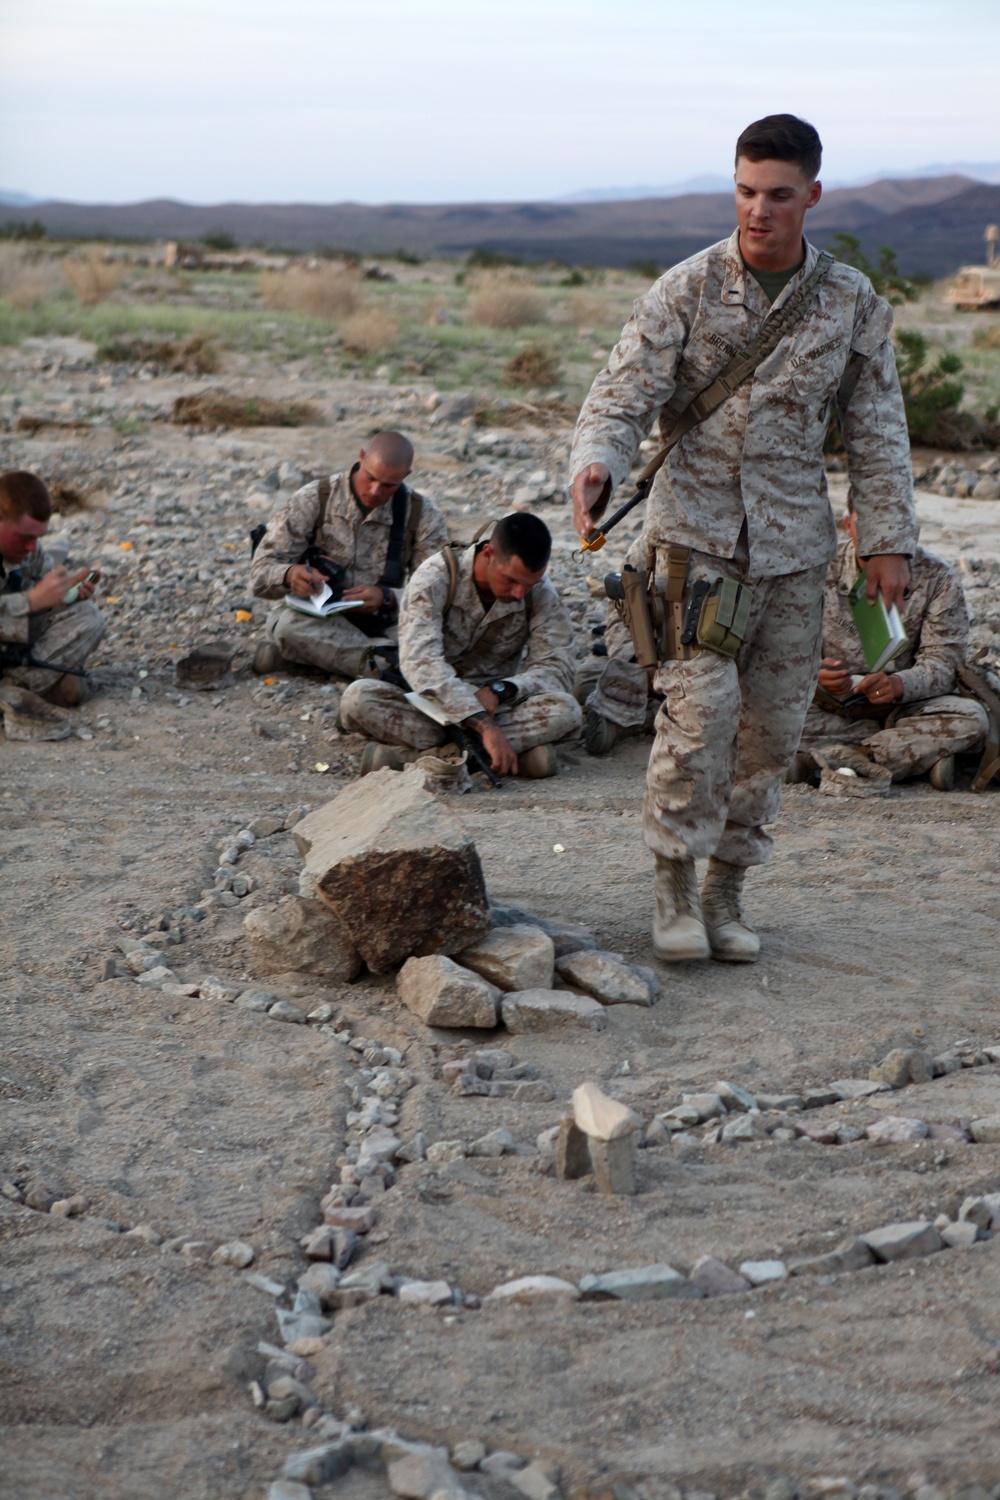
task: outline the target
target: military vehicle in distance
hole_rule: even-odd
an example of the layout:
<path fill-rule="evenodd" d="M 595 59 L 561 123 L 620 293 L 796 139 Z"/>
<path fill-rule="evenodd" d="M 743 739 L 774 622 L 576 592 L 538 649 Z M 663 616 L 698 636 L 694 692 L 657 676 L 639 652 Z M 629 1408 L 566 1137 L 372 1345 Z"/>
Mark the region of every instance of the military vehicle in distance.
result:
<path fill-rule="evenodd" d="M 975 311 L 1000 305 L 1000 254 L 997 249 L 1000 230 L 997 225 L 988 225 L 985 234 L 987 249 L 986 266 L 967 266 L 960 269 L 947 299 L 959 311 Z"/>

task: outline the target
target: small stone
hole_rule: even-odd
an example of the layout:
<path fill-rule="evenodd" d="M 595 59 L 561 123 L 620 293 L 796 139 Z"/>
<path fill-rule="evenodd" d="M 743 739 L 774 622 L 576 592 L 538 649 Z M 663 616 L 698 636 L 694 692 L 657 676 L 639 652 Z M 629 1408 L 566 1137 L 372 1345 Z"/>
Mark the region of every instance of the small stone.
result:
<path fill-rule="evenodd" d="M 557 1030 L 570 1028 L 601 1032 L 608 1026 L 604 1007 L 592 999 L 546 989 L 533 989 L 504 995 L 501 1002 L 501 1015 L 504 1024 L 511 1033 Z"/>
<path fill-rule="evenodd" d="M 833 1081 L 829 1087 L 834 1090 L 838 1101 L 847 1101 L 869 1097 L 877 1093 L 889 1091 L 889 1085 L 880 1081 L 861 1079 L 842 1079 Z"/>
<path fill-rule="evenodd" d="M 552 1275 L 527 1275 L 502 1284 L 488 1294 L 485 1302 L 512 1302 L 522 1305 L 530 1305 L 540 1302 L 561 1302 L 579 1300 L 580 1290 L 572 1283 Z"/>
<path fill-rule="evenodd" d="M 696 1123 L 700 1123 L 710 1119 L 725 1115 L 726 1109 L 720 1096 L 714 1092 L 696 1094 L 682 1094 L 682 1104 L 696 1111 L 697 1117 Z M 670 1115 L 675 1111 L 669 1111 Z"/>
<path fill-rule="evenodd" d="M 631 1134 L 643 1125 L 641 1119 L 634 1111 L 605 1094 L 596 1083 L 589 1081 L 578 1086 L 573 1092 L 572 1099 L 574 1119 L 579 1129 L 591 1139 L 606 1142 Z"/>
<path fill-rule="evenodd" d="M 207 976 L 198 983 L 199 997 L 205 1000 L 222 1003 L 232 1003 L 238 998 L 240 991 L 237 986 L 226 983 L 216 976 Z"/>
<path fill-rule="evenodd" d="M 968 1220 L 948 1224 L 939 1231 L 946 1246 L 953 1248 L 967 1248 L 976 1242 L 980 1237 L 982 1232 L 976 1224 Z"/>
<path fill-rule="evenodd" d="M 277 1423 L 284 1423 L 290 1420 L 299 1411 L 301 1403 L 297 1395 L 293 1394 L 279 1399 L 270 1399 L 265 1403 L 264 1414 L 268 1419 Z"/>
<path fill-rule="evenodd" d="M 215 1248 L 212 1242 L 191 1240 L 182 1242 L 179 1253 L 186 1258 L 208 1263 Z"/>
<path fill-rule="evenodd" d="M 427 1138 L 425 1132 L 419 1130 L 410 1140 L 402 1144 L 397 1153 L 397 1160 L 404 1162 L 415 1162 L 425 1159 L 427 1150 Z"/>
<path fill-rule="evenodd" d="M 870 1079 L 884 1083 L 894 1090 L 902 1088 L 910 1082 L 910 1052 L 903 1049 L 892 1049 L 878 1065 L 871 1070 Z"/>
<path fill-rule="evenodd" d="M 754 1140 L 764 1133 L 762 1127 L 758 1124 L 759 1116 L 746 1114 L 729 1120 L 721 1127 L 721 1141 L 726 1142 L 748 1140 Z"/>
<path fill-rule="evenodd" d="M 932 1077 L 946 1076 L 961 1070 L 962 1064 L 960 1059 L 952 1055 L 946 1054 L 931 1058 Z"/>
<path fill-rule="evenodd" d="M 211 1264 L 244 1269 L 250 1266 L 255 1258 L 255 1253 L 252 1247 L 247 1243 L 236 1240 L 219 1245 L 213 1252 L 210 1258 Z"/>
<path fill-rule="evenodd" d="M 385 1261 L 368 1262 L 343 1276 L 336 1292 L 330 1298 L 336 1308 L 350 1307 L 393 1291 L 394 1281 L 388 1265 Z"/>
<path fill-rule="evenodd" d="M 333 1327 L 331 1320 L 312 1313 L 302 1313 L 279 1308 L 275 1310 L 281 1336 L 284 1343 L 289 1345 L 303 1338 L 320 1338 Z"/>
<path fill-rule="evenodd" d="M 250 832 L 258 839 L 268 837 L 282 830 L 284 826 L 284 820 L 282 816 L 266 814 L 254 819 L 248 826 Z"/>
<path fill-rule="evenodd" d="M 482 938 L 457 955 L 461 964 L 477 973 L 503 992 L 552 988 L 555 957 L 553 941 L 541 929 L 532 925 L 512 925 L 504 927 L 494 927 Z"/>
<path fill-rule="evenodd" d="M 746 1291 L 750 1288 L 751 1282 L 711 1255 L 703 1255 L 696 1262 L 690 1274 L 690 1281 L 707 1297 L 712 1297 Z"/>
<path fill-rule="evenodd" d="M 762 1112 L 767 1111 L 783 1112 L 800 1110 L 806 1107 L 802 1096 L 798 1094 L 761 1094 L 757 1095 L 757 1105 Z"/>
<path fill-rule="evenodd" d="M 440 1140 L 433 1143 L 427 1148 L 426 1159 L 431 1162 L 444 1163 L 462 1160 L 466 1154 L 466 1149 L 462 1140 Z"/>
<path fill-rule="evenodd" d="M 524 1461 L 518 1454 L 502 1450 L 497 1450 L 480 1462 L 480 1470 L 489 1475 L 503 1479 L 509 1479 L 514 1473 L 519 1471 L 525 1466 Z"/>
<path fill-rule="evenodd" d="M 841 1124 L 837 1126 L 836 1135 L 836 1143 L 840 1145 L 852 1144 L 865 1138 L 865 1128 L 861 1126 Z"/>
<path fill-rule="evenodd" d="M 432 1281 L 408 1280 L 400 1283 L 396 1294 L 401 1302 L 419 1305 L 441 1306 L 452 1302 L 451 1286 L 445 1281 L 441 1280 Z"/>
<path fill-rule="evenodd" d="M 341 1274 L 328 1260 L 316 1260 L 298 1280 L 298 1288 L 310 1291 L 319 1298 L 321 1308 L 328 1310 L 335 1305 L 332 1298 L 339 1289 Z"/>
<path fill-rule="evenodd" d="M 291 1024 L 304 1025 L 306 1021 L 306 1015 L 300 1007 L 287 1000 L 280 1000 L 271 1006 L 267 1013 L 270 1019 Z"/>
<path fill-rule="evenodd" d="M 308 1486 L 297 1482 L 285 1479 L 280 1479 L 271 1483 L 268 1493 L 268 1500 L 312 1500 L 312 1493 Z"/>
<path fill-rule="evenodd" d="M 970 1139 L 969 1132 L 956 1125 L 940 1123 L 930 1123 L 928 1127 L 928 1138 L 937 1141 L 966 1142 Z"/>
<path fill-rule="evenodd" d="M 773 1259 L 760 1261 L 744 1261 L 739 1268 L 739 1272 L 753 1287 L 785 1279 L 789 1272 L 784 1262 Z"/>
<path fill-rule="evenodd" d="M 544 1103 L 551 1102 L 555 1097 L 555 1092 L 551 1085 L 542 1080 L 514 1083 L 510 1097 L 517 1103 Z M 495 1082 L 490 1085 L 491 1096 L 503 1085 Z"/>
<path fill-rule="evenodd" d="M 266 1014 L 272 1007 L 278 1003 L 278 997 L 272 993 L 265 990 L 248 990 L 240 993 L 234 1003 L 237 1008 L 253 1013 Z"/>
<path fill-rule="evenodd" d="M 582 950 L 557 959 L 556 968 L 564 981 L 605 1004 L 633 1004 L 651 1006 L 657 996 L 647 980 L 641 977 L 617 954 L 607 952 Z"/>
<path fill-rule="evenodd" d="M 387 1471 L 390 1490 L 395 1495 L 413 1500 L 429 1500 L 441 1493 L 442 1498 L 458 1494 L 460 1487 L 457 1476 L 451 1468 L 445 1449 L 427 1449 L 421 1452 L 410 1452 L 389 1462 Z"/>
<path fill-rule="evenodd" d="M 940 1234 L 930 1221 L 910 1221 L 888 1225 L 862 1235 L 862 1239 L 874 1253 L 879 1261 L 887 1262 L 921 1257 L 944 1248 Z"/>
<path fill-rule="evenodd" d="M 587 1138 L 597 1189 L 603 1193 L 630 1196 L 635 1194 L 634 1167 L 636 1145 L 634 1133 L 605 1141 Z"/>
<path fill-rule="evenodd" d="M 463 1471 L 475 1470 L 486 1456 L 487 1450 L 483 1443 L 477 1439 L 467 1439 L 457 1442 L 451 1449 L 451 1462 L 456 1469 Z"/>
<path fill-rule="evenodd" d="M 655 1117 L 645 1129 L 642 1144 L 647 1148 L 654 1148 L 669 1144 L 671 1136 L 669 1127 L 662 1118 Z"/>
<path fill-rule="evenodd" d="M 799 1492 L 794 1482 L 787 1478 L 781 1476 L 770 1483 L 764 1493 L 764 1500 L 799 1500 Z"/>
<path fill-rule="evenodd" d="M 790 1276 L 807 1275 L 831 1275 L 863 1269 L 875 1263 L 874 1253 L 862 1239 L 851 1237 L 833 1250 L 815 1256 L 798 1258 L 789 1262 L 788 1269 Z"/>
<path fill-rule="evenodd" d="M 462 1059 L 451 1060 L 443 1064 L 441 1070 L 442 1080 L 449 1085 L 453 1085 L 460 1076 L 475 1076 L 475 1063 L 473 1057 L 469 1056 Z"/>
<path fill-rule="evenodd" d="M 1000 1142 L 1000 1114 L 972 1120 L 970 1127 L 972 1139 L 978 1143 L 995 1143 Z"/>
<path fill-rule="evenodd" d="M 358 1235 L 365 1235 L 374 1227 L 376 1220 L 375 1210 L 370 1206 L 355 1208 L 344 1206 L 332 1206 L 324 1210 L 324 1219 L 326 1224 L 335 1228 L 347 1229 Z"/>
<path fill-rule="evenodd" d="M 970 1197 L 964 1199 L 959 1209 L 958 1216 L 958 1221 L 968 1221 L 981 1228 L 989 1228 L 993 1217 L 990 1206 L 984 1197 Z"/>
<path fill-rule="evenodd" d="M 455 1097 L 490 1097 L 492 1090 L 492 1085 L 488 1080 L 467 1072 L 458 1074 L 452 1085 L 451 1092 Z"/>
<path fill-rule="evenodd" d="M 500 992 L 496 986 L 445 956 L 437 955 L 408 958 L 397 975 L 397 989 L 402 1002 L 427 1025 L 438 1027 L 491 1029 L 497 1025 L 497 1008 Z"/>
<path fill-rule="evenodd" d="M 530 1500 L 556 1500 L 560 1493 L 559 1487 L 546 1472 L 544 1467 L 536 1461 L 510 1475 L 510 1483 Z"/>
<path fill-rule="evenodd" d="M 282 1296 L 286 1289 L 284 1284 L 257 1272 L 247 1272 L 243 1279 L 257 1289 L 273 1297 Z"/>
<path fill-rule="evenodd" d="M 469 1155 L 475 1157 L 498 1158 L 508 1154 L 516 1154 L 517 1147 L 513 1137 L 510 1132 L 501 1127 L 485 1135 L 472 1143 L 469 1149 Z"/>
<path fill-rule="evenodd" d="M 928 1126 L 924 1121 L 913 1118 L 887 1116 L 866 1128 L 866 1137 L 876 1144 L 895 1143 L 907 1143 L 926 1138 L 928 1134 Z"/>
<path fill-rule="evenodd" d="M 840 1097 L 834 1086 L 822 1088 L 810 1088 L 802 1092 L 802 1100 L 803 1106 L 806 1110 L 825 1107 L 839 1101 Z"/>
<path fill-rule="evenodd" d="M 593 1169 L 586 1135 L 579 1128 L 572 1114 L 566 1114 L 561 1120 L 555 1145 L 555 1171 L 558 1178 L 570 1180 L 574 1180 L 590 1174 Z"/>
<path fill-rule="evenodd" d="M 598 1275 L 587 1275 L 580 1281 L 580 1293 L 584 1300 L 607 1300 L 639 1301 L 673 1299 L 699 1299 L 705 1294 L 699 1287 L 666 1264 L 620 1270 Z"/>
<path fill-rule="evenodd" d="M 177 977 L 172 970 L 162 965 L 158 964 L 137 977 L 136 983 L 146 988 L 156 990 L 162 988 L 164 984 L 172 984 L 177 982 Z"/>
<path fill-rule="evenodd" d="M 290 1456 L 284 1462 L 284 1477 L 312 1487 L 331 1483 L 349 1471 L 354 1462 L 354 1449 L 349 1439 L 319 1446 Z"/>
<path fill-rule="evenodd" d="M 151 1225 L 142 1223 L 127 1231 L 125 1237 L 130 1237 L 138 1239 L 154 1247 L 162 1245 L 164 1237 L 156 1231 Z"/>
<path fill-rule="evenodd" d="M 758 1102 L 754 1095 L 734 1084 L 724 1081 L 716 1084 L 713 1091 L 721 1100 L 728 1112 L 758 1110 Z"/>
<path fill-rule="evenodd" d="M 328 1002 L 323 1002 L 307 1013 L 307 1020 L 310 1024 L 319 1025 L 326 1024 L 334 1020 L 336 1014 L 333 1006 Z"/>
<path fill-rule="evenodd" d="M 666 1123 L 674 1128 L 698 1125 L 701 1121 L 701 1114 L 696 1107 L 686 1104 L 681 1104 L 664 1111 L 661 1117 Z"/>

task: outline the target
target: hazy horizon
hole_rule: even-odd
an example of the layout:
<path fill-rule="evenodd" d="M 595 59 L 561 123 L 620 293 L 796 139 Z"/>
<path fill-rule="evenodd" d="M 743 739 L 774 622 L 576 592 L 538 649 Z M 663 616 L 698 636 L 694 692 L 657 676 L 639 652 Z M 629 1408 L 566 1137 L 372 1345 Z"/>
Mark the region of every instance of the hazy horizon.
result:
<path fill-rule="evenodd" d="M 992 0 L 968 0 L 961 13 L 962 36 L 975 36 L 975 48 L 952 46 L 955 13 L 938 0 L 843 0 L 837 11 L 810 11 L 788 0 L 768 0 L 754 10 L 723 0 L 702 18 L 672 0 L 623 0 L 612 15 L 592 0 L 482 0 L 473 8 L 454 0 L 365 0 L 288 0 L 281 13 L 257 0 L 95 0 L 83 11 L 68 0 L 6 0 L 0 22 L 0 142 L 7 189 L 36 197 L 108 204 L 167 197 L 198 205 L 224 202 L 397 203 L 557 200 L 589 192 L 634 191 L 633 184 L 677 184 L 729 172 L 734 138 L 751 118 L 785 109 L 811 119 L 825 141 L 824 178 L 830 185 L 927 172 L 927 162 L 981 162 L 1000 138 L 1000 102 L 995 59 L 1000 53 L 1000 7 Z"/>

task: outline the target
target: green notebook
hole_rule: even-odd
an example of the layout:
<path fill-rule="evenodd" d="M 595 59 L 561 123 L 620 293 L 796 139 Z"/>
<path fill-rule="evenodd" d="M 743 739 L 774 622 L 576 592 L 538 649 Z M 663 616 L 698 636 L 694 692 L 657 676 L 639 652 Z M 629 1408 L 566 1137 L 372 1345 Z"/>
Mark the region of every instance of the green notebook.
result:
<path fill-rule="evenodd" d="M 848 595 L 853 619 L 860 639 L 864 658 L 869 673 L 879 672 L 885 669 L 908 639 L 897 606 L 887 609 L 880 591 L 874 604 L 869 603 L 866 592 L 867 582 L 863 570 Z"/>

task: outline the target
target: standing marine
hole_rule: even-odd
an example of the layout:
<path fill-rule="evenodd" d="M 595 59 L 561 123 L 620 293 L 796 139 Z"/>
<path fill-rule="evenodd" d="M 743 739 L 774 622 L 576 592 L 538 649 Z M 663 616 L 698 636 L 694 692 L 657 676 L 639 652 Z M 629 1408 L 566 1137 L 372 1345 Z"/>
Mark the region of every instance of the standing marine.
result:
<path fill-rule="evenodd" d="M 824 472 L 823 443 L 833 406 L 839 413 L 869 597 L 881 590 L 887 604 L 902 601 L 916 540 L 908 433 L 890 338 L 893 313 L 862 273 L 823 254 L 803 237 L 804 216 L 820 199 L 821 142 L 813 126 L 786 113 L 759 120 L 742 132 L 736 146 L 736 229 L 732 236 L 669 270 L 638 300 L 606 367 L 598 375 L 578 419 L 570 466 L 575 525 L 584 540 L 592 534 L 615 488 L 627 479 L 640 444 L 658 418 L 662 439 L 682 428 L 648 491 L 643 539 L 664 626 L 654 687 L 663 696 L 646 778 L 642 835 L 655 858 L 653 948 L 659 959 L 754 961 L 761 946 L 741 907 L 745 870 L 768 859 L 783 777 L 794 756 L 820 665 L 825 571 L 837 546 Z M 777 341 L 767 335 L 784 308 L 786 329 Z M 709 859 L 700 893 L 695 860 Z"/>

